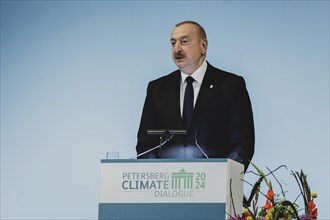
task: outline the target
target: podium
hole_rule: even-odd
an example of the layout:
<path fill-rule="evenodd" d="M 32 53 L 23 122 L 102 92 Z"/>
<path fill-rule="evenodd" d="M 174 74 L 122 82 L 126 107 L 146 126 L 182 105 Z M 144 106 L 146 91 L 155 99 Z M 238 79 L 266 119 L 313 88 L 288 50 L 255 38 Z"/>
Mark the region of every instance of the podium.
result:
<path fill-rule="evenodd" d="M 98 216 L 99 220 L 181 220 L 219 220 L 228 219 L 229 215 L 234 216 L 235 210 L 237 214 L 242 211 L 243 189 L 243 175 L 244 165 L 229 159 L 119 159 L 115 160 L 107 159 L 101 161 L 100 174 L 99 209 Z"/>

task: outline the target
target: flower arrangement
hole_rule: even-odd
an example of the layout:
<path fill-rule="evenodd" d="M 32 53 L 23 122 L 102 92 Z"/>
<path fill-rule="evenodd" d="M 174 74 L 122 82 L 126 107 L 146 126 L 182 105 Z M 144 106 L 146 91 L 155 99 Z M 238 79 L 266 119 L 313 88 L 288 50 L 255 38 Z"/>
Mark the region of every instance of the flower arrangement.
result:
<path fill-rule="evenodd" d="M 270 173 L 266 174 L 254 164 L 252 162 L 251 164 L 257 172 L 251 172 L 258 176 L 258 179 L 255 184 L 249 184 L 253 186 L 249 198 L 244 198 L 243 205 L 244 209 L 242 214 L 230 217 L 229 220 L 289 220 L 293 219 L 302 220 L 312 220 L 317 219 L 318 211 L 313 199 L 317 198 L 317 193 L 311 193 L 307 180 L 307 175 L 302 171 L 298 172 L 290 171 L 296 181 L 299 188 L 300 193 L 294 201 L 290 201 L 286 199 L 286 196 L 281 183 L 277 179 L 274 173 L 279 169 L 286 166 L 283 165 L 272 171 L 267 168 Z M 281 193 L 275 194 L 272 183 L 268 178 L 271 174 L 281 188 Z M 266 200 L 264 206 L 258 206 L 258 202 L 260 195 L 264 196 Z M 302 209 L 295 203 L 299 197 L 303 197 L 304 205 Z M 267 193 L 263 193 L 260 189 L 260 186 L 263 181 L 266 185 L 267 189 Z M 300 211 L 303 214 L 299 214 Z"/>

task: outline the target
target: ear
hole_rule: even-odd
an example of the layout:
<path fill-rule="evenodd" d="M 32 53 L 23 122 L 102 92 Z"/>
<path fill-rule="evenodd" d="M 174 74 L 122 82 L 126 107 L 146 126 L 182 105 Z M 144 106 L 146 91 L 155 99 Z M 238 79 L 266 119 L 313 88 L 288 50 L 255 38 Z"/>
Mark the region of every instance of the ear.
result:
<path fill-rule="evenodd" d="M 208 44 L 208 43 L 207 39 L 202 39 L 201 44 L 202 55 L 205 55 L 207 50 Z"/>

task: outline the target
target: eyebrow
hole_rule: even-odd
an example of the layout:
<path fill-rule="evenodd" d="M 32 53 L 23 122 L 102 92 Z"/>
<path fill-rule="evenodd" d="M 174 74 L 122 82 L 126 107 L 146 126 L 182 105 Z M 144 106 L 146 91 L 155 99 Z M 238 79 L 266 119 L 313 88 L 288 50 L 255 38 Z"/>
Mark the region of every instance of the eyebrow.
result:
<path fill-rule="evenodd" d="M 183 36 L 178 38 L 180 39 L 177 40 L 182 40 L 184 38 L 189 38 L 189 36 L 187 35 Z M 171 38 L 171 41 L 173 41 L 177 39 Z"/>

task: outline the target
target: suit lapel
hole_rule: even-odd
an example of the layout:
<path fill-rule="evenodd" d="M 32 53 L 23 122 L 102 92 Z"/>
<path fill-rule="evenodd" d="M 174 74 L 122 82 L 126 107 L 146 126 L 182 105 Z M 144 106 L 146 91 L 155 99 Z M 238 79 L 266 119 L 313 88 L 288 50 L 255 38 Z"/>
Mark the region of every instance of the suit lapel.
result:
<path fill-rule="evenodd" d="M 192 126 L 197 122 L 200 116 L 213 94 L 217 85 L 216 75 L 214 71 L 213 72 L 213 68 L 209 63 L 202 83 L 197 100 L 195 106 L 194 112 L 192 118 Z"/>
<path fill-rule="evenodd" d="M 171 97 L 173 101 L 173 105 L 175 110 L 174 115 L 175 113 L 174 117 L 176 117 L 176 119 L 175 121 L 179 122 L 177 126 L 181 129 L 185 128 L 184 127 L 183 122 L 181 115 L 180 104 L 180 89 L 181 77 L 179 69 L 178 71 L 176 71 L 174 75 L 173 82 L 172 82 L 174 86 L 170 85 L 169 84 L 169 88 L 173 88 L 171 91 Z"/>

